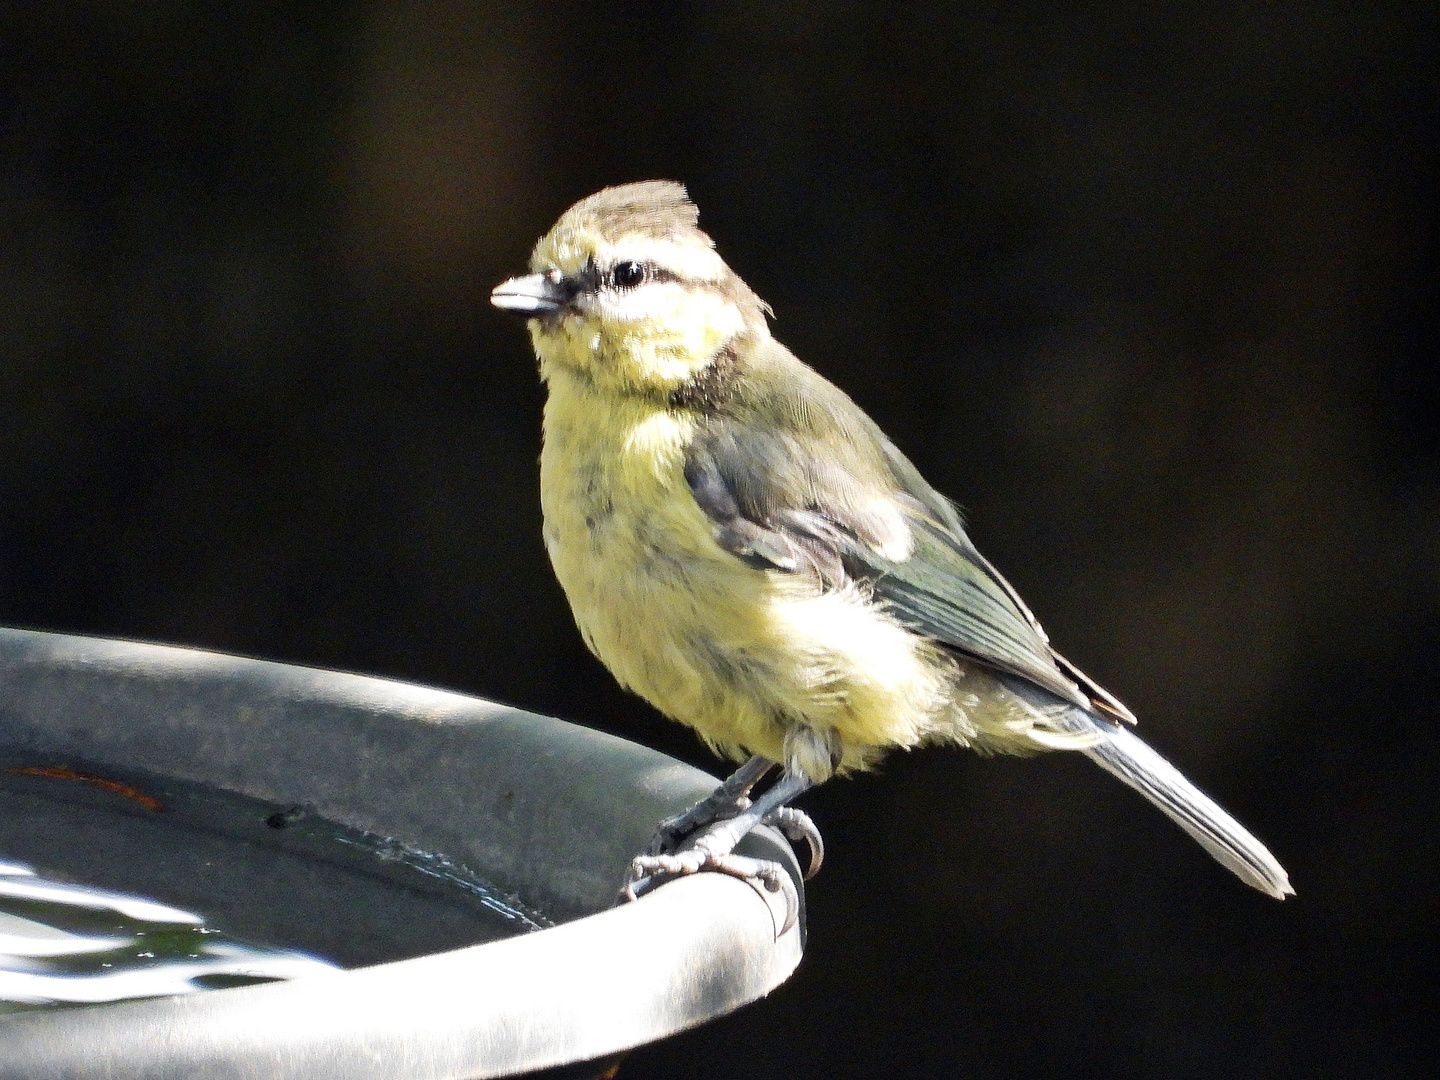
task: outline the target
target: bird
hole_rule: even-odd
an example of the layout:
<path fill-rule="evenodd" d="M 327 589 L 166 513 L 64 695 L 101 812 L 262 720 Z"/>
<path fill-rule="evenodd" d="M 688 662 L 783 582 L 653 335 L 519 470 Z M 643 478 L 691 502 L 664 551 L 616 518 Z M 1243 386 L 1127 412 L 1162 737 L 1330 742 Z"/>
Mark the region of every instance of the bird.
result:
<path fill-rule="evenodd" d="M 664 823 L 629 868 L 621 895 L 630 900 L 678 875 L 716 869 L 785 893 L 793 924 L 795 888 L 778 863 L 738 855 L 734 847 L 757 824 L 772 824 L 811 846 L 809 877 L 824 857 L 818 828 L 790 801 L 816 784 L 875 765 L 888 751 L 949 743 L 989 754 L 1068 750 L 1083 754 L 1143 795 L 1245 883 L 1279 900 L 1294 893 L 1286 872 L 1262 843 L 1130 730 L 1136 719 L 1120 701 L 1058 653 L 1020 595 L 972 544 L 955 504 L 937 492 L 856 402 L 771 336 L 768 305 L 720 257 L 682 183 L 654 180 L 608 187 L 572 205 L 533 249 L 529 272 L 494 287 L 492 304 L 525 317 L 546 394 L 540 474 L 544 545 L 585 643 L 620 683 L 741 766 L 704 801 Z M 777 766 L 780 777 L 761 795 L 756 785 Z"/>

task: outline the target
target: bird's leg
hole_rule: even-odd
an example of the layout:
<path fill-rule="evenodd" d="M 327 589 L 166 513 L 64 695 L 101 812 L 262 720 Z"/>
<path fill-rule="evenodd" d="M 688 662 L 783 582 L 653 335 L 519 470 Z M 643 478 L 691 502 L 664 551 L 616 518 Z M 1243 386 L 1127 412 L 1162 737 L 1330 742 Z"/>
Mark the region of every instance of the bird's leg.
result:
<path fill-rule="evenodd" d="M 644 850 L 644 855 L 659 855 L 673 852 L 685 838 L 698 829 L 717 821 L 733 817 L 750 807 L 749 793 L 775 763 L 759 754 L 750 758 L 708 796 L 681 814 L 661 822 Z"/>
<path fill-rule="evenodd" d="M 627 881 L 621 892 L 622 899 L 632 900 L 655 886 L 657 878 L 685 875 L 709 869 L 760 882 L 771 892 L 781 891 L 785 894 L 787 913 L 782 933 L 793 925 L 799 914 L 799 897 L 789 875 L 779 863 L 734 854 L 734 848 L 756 826 L 764 822 L 772 822 L 793 835 L 811 840 L 813 853 L 819 840 L 818 832 L 808 818 L 798 812 L 785 813 L 785 804 L 812 786 L 813 782 L 802 774 L 787 772 L 771 788 L 739 812 L 694 830 L 673 853 L 643 854 L 633 860 Z"/>

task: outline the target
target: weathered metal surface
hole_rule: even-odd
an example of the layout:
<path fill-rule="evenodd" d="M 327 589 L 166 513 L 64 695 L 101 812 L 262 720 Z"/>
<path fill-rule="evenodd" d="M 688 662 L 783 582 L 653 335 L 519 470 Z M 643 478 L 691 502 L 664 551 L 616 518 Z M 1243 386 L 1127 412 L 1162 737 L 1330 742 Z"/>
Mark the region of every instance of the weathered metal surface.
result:
<path fill-rule="evenodd" d="M 658 820 L 707 793 L 715 778 L 625 740 L 491 702 L 410 684 L 170 647 L 0 629 L 0 745 L 39 757 L 167 775 L 273 801 L 307 805 L 326 818 L 457 859 L 562 924 L 553 929 L 409 960 L 285 982 L 74 1010 L 51 1010 L 0 1017 L 0 1078 L 196 1077 L 431 1079 L 504 1076 L 601 1056 L 674 1033 L 763 996 L 787 978 L 802 956 L 804 923 L 776 938 L 783 910 L 755 887 L 721 875 L 702 875 L 665 886 L 636 904 L 610 908 L 625 865 Z M 782 861 L 800 881 L 790 848 L 771 830 L 759 830 L 746 852 Z"/>

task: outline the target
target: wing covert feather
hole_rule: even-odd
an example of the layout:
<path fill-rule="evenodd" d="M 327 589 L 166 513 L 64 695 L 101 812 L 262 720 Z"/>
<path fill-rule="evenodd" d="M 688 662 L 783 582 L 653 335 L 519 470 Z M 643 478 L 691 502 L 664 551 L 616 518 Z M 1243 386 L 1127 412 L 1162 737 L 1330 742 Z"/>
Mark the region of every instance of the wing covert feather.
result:
<path fill-rule="evenodd" d="M 851 581 L 864 582 L 901 622 L 983 663 L 1026 678 L 1061 699 L 1089 708 L 1092 699 L 1061 668 L 1037 622 L 1006 581 L 974 550 L 952 505 L 927 485 L 914 468 L 848 398 L 843 401 L 854 412 L 836 426 L 846 430 L 839 454 L 830 443 L 734 412 L 708 417 L 687 453 L 686 478 L 697 502 L 714 525 L 717 543 L 752 566 L 793 573 L 812 569 L 829 588 Z M 814 406 L 800 412 L 814 426 Z M 818 442 L 827 452 L 808 452 Z"/>

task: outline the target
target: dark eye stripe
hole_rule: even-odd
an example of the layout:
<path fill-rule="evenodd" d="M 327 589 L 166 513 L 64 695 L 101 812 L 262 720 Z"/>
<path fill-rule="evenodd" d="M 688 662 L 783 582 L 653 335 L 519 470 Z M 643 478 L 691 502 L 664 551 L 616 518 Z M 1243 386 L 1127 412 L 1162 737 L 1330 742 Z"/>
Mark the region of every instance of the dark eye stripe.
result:
<path fill-rule="evenodd" d="M 622 289 L 634 288 L 646 283 L 664 283 L 680 281 L 679 276 L 669 270 L 650 263 L 642 263 L 631 261 L 620 262 L 601 276 L 601 285 Z"/>

